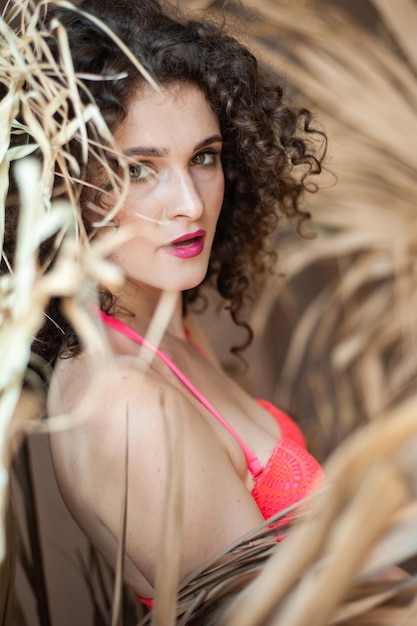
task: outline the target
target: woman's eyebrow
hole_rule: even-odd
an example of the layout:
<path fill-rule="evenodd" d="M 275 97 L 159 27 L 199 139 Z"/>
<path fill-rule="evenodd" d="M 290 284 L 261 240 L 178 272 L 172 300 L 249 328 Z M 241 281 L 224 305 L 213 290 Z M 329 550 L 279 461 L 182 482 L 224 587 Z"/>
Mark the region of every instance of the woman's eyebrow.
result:
<path fill-rule="evenodd" d="M 222 138 L 220 135 L 216 134 L 209 137 L 203 140 L 194 146 L 193 151 L 196 151 L 205 147 L 213 143 L 215 143 L 222 142 Z"/>
<path fill-rule="evenodd" d="M 135 147 L 128 148 L 122 152 L 126 156 L 138 156 L 138 155 L 146 157 L 163 157 L 168 155 L 168 150 L 165 148 L 159 148 L 148 146 L 137 146 Z"/>
<path fill-rule="evenodd" d="M 160 148 L 149 146 L 135 146 L 127 149 L 123 151 L 124 155 L 128 157 L 132 156 L 155 157 L 166 157 L 170 151 L 166 148 Z M 213 143 L 222 142 L 222 137 L 217 134 L 208 137 L 197 143 L 193 148 L 193 152 L 197 151 Z"/>

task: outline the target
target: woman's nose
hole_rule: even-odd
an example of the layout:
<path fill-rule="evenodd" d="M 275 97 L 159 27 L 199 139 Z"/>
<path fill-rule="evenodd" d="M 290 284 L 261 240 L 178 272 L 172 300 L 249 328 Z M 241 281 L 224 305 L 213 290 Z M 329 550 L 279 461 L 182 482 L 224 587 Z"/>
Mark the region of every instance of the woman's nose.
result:
<path fill-rule="evenodd" d="M 173 176 L 171 182 L 170 199 L 167 206 L 168 218 L 173 219 L 180 217 L 184 217 L 190 220 L 196 221 L 200 218 L 204 210 L 204 203 L 199 189 L 189 171 L 177 170 Z"/>

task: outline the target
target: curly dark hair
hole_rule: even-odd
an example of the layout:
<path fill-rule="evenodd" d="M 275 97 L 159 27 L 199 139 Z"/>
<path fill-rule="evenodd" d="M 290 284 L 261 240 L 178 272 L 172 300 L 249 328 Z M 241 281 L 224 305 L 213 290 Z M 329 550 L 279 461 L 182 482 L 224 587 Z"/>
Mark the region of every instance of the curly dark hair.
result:
<path fill-rule="evenodd" d="M 312 126 L 310 111 L 292 106 L 283 102 L 283 91 L 272 72 L 260 64 L 250 50 L 227 32 L 225 27 L 210 19 L 190 19 L 172 7 L 164 7 L 155 0 L 82 0 L 76 7 L 101 20 L 129 49 L 159 85 L 166 86 L 180 82 L 196 84 L 201 89 L 219 120 L 223 141 L 222 161 L 225 179 L 225 194 L 205 283 L 211 281 L 225 300 L 235 323 L 246 326 L 250 338 L 251 330 L 241 318 L 242 308 L 253 283 L 272 264 L 273 254 L 268 247 L 268 237 L 276 227 L 279 214 L 298 218 L 299 223 L 309 215 L 300 208 L 300 196 L 306 188 L 305 181 L 308 175 L 320 173 L 326 142 L 324 134 Z M 65 27 L 76 73 L 83 76 L 93 74 L 102 76 L 105 80 L 85 81 L 110 130 L 114 131 L 126 117 L 131 99 L 145 79 L 113 40 L 94 21 L 73 10 L 51 3 L 53 8 L 46 15 L 47 25 L 55 17 Z M 59 311 L 59 301 L 52 301 L 47 314 L 55 323 L 47 320 L 33 349 L 52 364 L 62 349 L 62 331 L 57 329 L 56 323 L 66 332 L 65 355 L 74 354 L 81 349 L 76 334 Z M 184 306 L 196 299 L 200 292 L 200 286 L 183 294 Z M 102 306 L 109 312 L 114 305 L 113 300 L 103 296 Z M 91 215 L 87 211 L 83 217 L 87 233 L 91 230 Z M 52 38 L 49 44 L 53 54 L 58 57 L 58 47 Z M 124 78 L 108 80 L 116 74 L 124 74 Z"/>

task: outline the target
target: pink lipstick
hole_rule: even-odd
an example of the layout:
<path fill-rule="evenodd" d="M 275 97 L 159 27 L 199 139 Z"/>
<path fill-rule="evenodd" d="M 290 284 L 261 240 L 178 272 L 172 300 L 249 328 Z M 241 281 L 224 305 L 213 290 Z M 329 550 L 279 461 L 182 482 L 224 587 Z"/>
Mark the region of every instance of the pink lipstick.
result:
<path fill-rule="evenodd" d="M 204 248 L 204 246 L 206 231 L 201 229 L 192 233 L 184 235 L 170 242 L 166 248 L 168 253 L 179 258 L 186 259 L 195 257 L 201 254 Z"/>

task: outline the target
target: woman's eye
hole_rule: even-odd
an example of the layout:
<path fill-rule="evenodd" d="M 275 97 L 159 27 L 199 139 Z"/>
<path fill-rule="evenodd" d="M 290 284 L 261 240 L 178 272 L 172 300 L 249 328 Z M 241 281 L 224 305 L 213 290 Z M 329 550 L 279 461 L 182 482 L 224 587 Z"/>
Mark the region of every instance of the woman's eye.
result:
<path fill-rule="evenodd" d="M 215 159 L 215 154 L 211 152 L 203 152 L 196 155 L 191 159 L 191 163 L 194 165 L 211 165 L 214 163 Z"/>
<path fill-rule="evenodd" d="M 148 176 L 150 172 L 149 168 L 144 165 L 136 163 L 133 163 L 129 165 L 129 177 L 133 180 L 142 180 Z"/>

